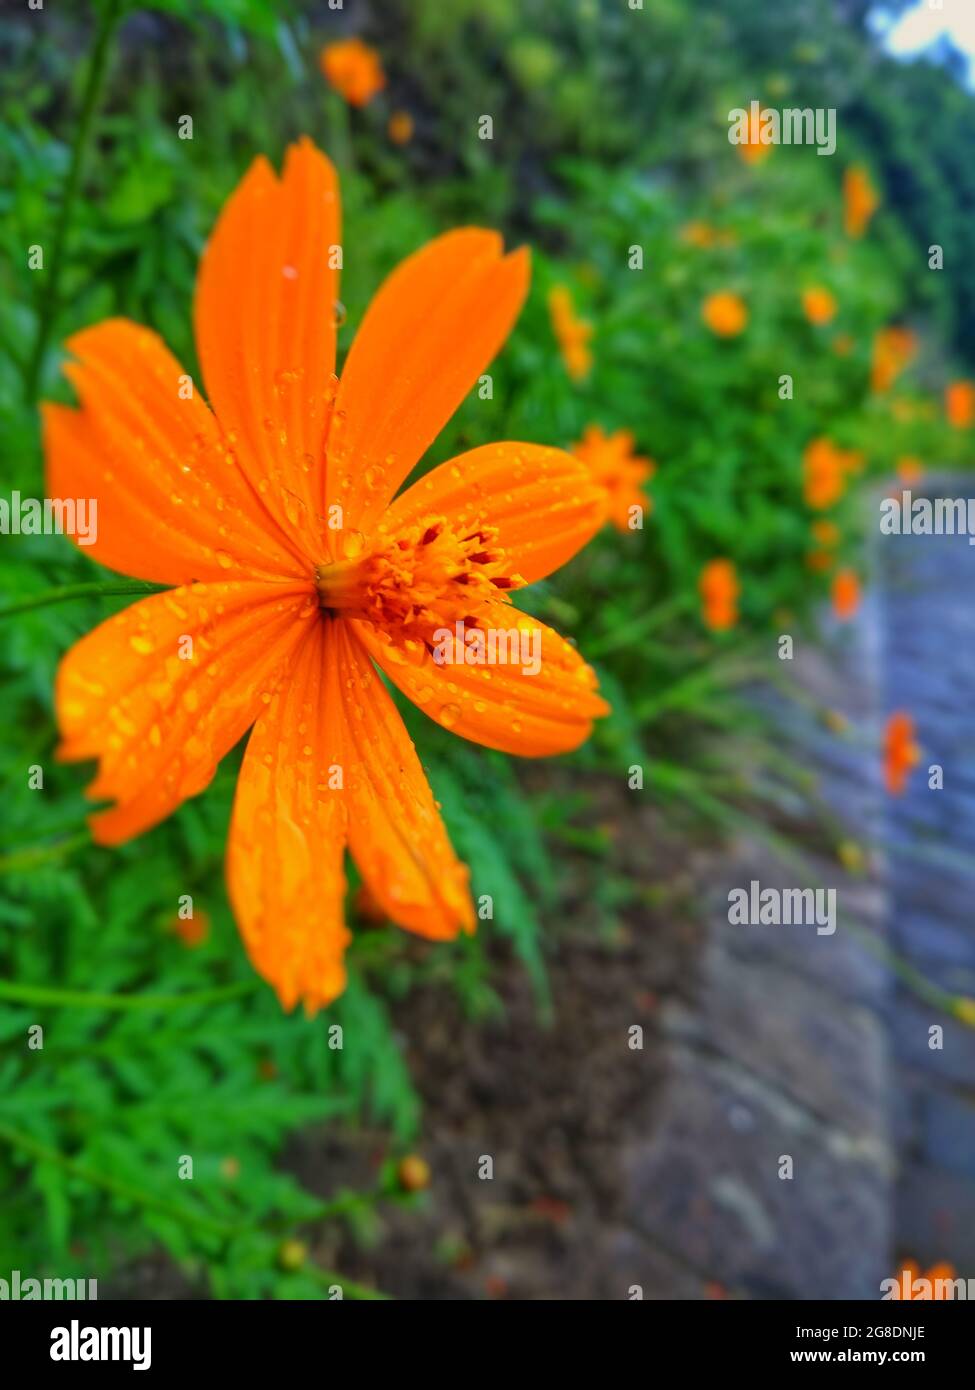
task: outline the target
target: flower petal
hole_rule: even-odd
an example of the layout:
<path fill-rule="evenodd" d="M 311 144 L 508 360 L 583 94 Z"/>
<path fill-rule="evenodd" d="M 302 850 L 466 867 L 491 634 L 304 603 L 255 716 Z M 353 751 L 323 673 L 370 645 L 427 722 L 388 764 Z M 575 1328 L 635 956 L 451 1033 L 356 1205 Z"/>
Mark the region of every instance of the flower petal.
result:
<path fill-rule="evenodd" d="M 428 782 L 400 716 L 367 655 L 344 622 L 339 624 L 337 643 L 343 690 L 344 739 L 349 799 L 349 848 L 374 898 L 396 924 L 430 939 L 452 939 L 461 930 L 474 931 L 474 913 L 468 889 L 469 872 L 454 854 Z"/>
<path fill-rule="evenodd" d="M 92 831 L 99 844 L 117 844 L 151 827 L 210 782 L 218 762 L 241 737 L 263 707 L 262 701 L 286 672 L 300 638 L 319 611 L 314 591 L 305 584 L 277 585 L 245 582 L 192 585 L 147 598 L 113 616 L 78 642 L 61 662 L 56 683 L 56 712 L 63 740 L 57 755 L 65 761 L 100 758 L 99 775 L 87 795 L 117 801 L 115 807 L 92 816 Z"/>
<path fill-rule="evenodd" d="M 55 499 L 88 499 L 97 503 L 93 543 L 80 547 L 109 568 L 147 580 L 181 585 L 195 579 L 227 579 L 230 569 L 247 576 L 274 577 L 302 572 L 300 563 L 239 470 L 208 407 L 195 389 L 185 396 L 190 379 L 156 334 L 130 321 L 116 318 L 74 335 L 65 345 L 77 360 L 63 369 L 81 397 L 81 411 L 53 404 L 43 406 L 48 495 Z"/>
<path fill-rule="evenodd" d="M 327 499 L 343 506 L 345 526 L 368 532 L 396 490 L 452 415 L 506 339 L 526 297 L 530 272 L 529 257 L 525 248 L 503 257 L 500 236 L 482 229 L 459 229 L 437 238 L 402 262 L 382 285 L 367 310 L 346 360 L 329 432 Z"/>
<path fill-rule="evenodd" d="M 264 157 L 256 160 L 226 204 L 203 254 L 198 275 L 194 312 L 197 346 L 210 402 L 228 436 L 233 435 L 243 468 L 270 511 L 313 560 L 320 559 L 319 531 L 322 488 L 322 445 L 335 382 L 328 380 L 334 371 L 338 272 L 332 263 L 340 240 L 340 209 L 337 177 L 331 164 L 306 137 L 289 148 L 280 181 Z"/>
<path fill-rule="evenodd" d="M 438 665 L 425 648 L 408 655 L 371 624 L 355 622 L 356 635 L 393 683 L 437 723 L 474 742 L 520 756 L 542 756 L 570 751 L 587 739 L 594 719 L 610 712 L 607 703 L 595 692 L 596 676 L 576 650 L 552 629 L 511 606 L 500 603 L 491 605 L 482 625 L 497 634 L 511 633 L 511 649 L 525 661 L 462 665 Z M 533 654 L 539 662 L 536 674 L 530 674 Z"/>
<path fill-rule="evenodd" d="M 277 691 L 251 734 L 238 782 L 228 844 L 227 867 L 228 891 L 241 932 L 255 969 L 274 986 L 283 1006 L 290 1010 L 300 998 L 310 1013 L 337 997 L 345 986 L 344 950 L 351 937 L 342 920 L 345 883 L 343 863 L 348 821 L 348 793 L 332 785 L 346 755 L 343 742 L 334 620 L 317 620 L 302 646 L 290 680 Z"/>
<path fill-rule="evenodd" d="M 431 470 L 392 503 L 378 528 L 381 532 L 434 515 L 443 515 L 467 532 L 485 524 L 496 528 L 510 572 L 520 574 L 529 584 L 560 568 L 591 538 L 607 518 L 607 491 L 592 481 L 589 470 L 579 460 L 562 450 L 531 444 L 504 442 L 473 449 Z"/>

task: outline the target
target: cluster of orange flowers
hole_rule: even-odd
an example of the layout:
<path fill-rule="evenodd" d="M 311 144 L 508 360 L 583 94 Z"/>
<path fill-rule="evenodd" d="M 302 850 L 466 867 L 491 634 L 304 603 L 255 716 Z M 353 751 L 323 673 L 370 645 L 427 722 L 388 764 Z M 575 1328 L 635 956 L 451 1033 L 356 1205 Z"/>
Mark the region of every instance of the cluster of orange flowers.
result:
<path fill-rule="evenodd" d="M 91 818 L 96 841 L 116 845 L 154 826 L 209 783 L 221 758 L 251 729 L 236 793 L 226 858 L 229 895 L 250 958 L 287 1007 L 327 1005 L 345 987 L 345 850 L 361 870 L 361 912 L 437 940 L 475 927 L 466 867 L 457 860 L 413 745 L 379 672 L 438 724 L 484 746 L 530 757 L 577 748 L 607 711 L 592 670 L 569 642 L 509 604 L 512 590 L 542 579 L 568 561 L 606 520 L 628 531 L 651 505 L 642 487 L 656 471 L 628 431 L 589 426 L 572 452 L 513 441 L 476 448 L 399 489 L 506 339 L 529 289 L 528 251 L 505 254 L 496 233 L 471 227 L 445 234 L 410 256 L 378 289 L 337 378 L 336 322 L 319 308 L 338 301 L 338 275 L 326 252 L 340 241 L 339 187 L 331 163 L 305 138 L 289 149 L 281 176 L 259 157 L 225 206 L 200 261 L 194 331 L 208 399 L 176 400 L 172 385 L 185 374 L 155 334 L 117 318 L 76 334 L 68 343 L 80 408 L 43 407 L 49 493 L 96 497 L 104 524 L 91 554 L 111 569 L 170 588 L 115 615 L 78 643 L 62 661 L 55 690 L 62 759 L 100 761 L 90 796 L 114 803 Z M 542 669 L 530 681 L 517 665 L 441 665 L 433 659 L 433 632 L 457 626 L 539 632 Z M 354 37 L 321 50 L 322 73 L 350 106 L 365 107 L 387 84 L 379 54 Z M 803 455 L 805 499 L 817 511 L 835 504 L 862 457 L 821 437 Z M 578 381 L 592 370 L 592 325 L 577 316 L 568 287 L 556 284 L 547 296 L 552 325 L 568 371 Z M 703 621 L 715 633 L 738 623 L 740 583 L 732 560 L 715 557 L 698 577 Z M 897 714 L 885 730 L 885 778 L 890 792 L 901 793 L 919 756 L 909 715 Z M 885 391 L 917 350 L 912 333 L 891 327 L 874 344 L 873 389 Z M 725 288 L 706 297 L 700 315 L 712 333 L 727 339 L 745 331 L 749 310 L 739 295 Z M 852 168 L 844 181 L 846 231 L 861 236 L 878 202 L 866 173 Z M 946 415 L 958 429 L 975 424 L 975 386 L 957 381 L 946 392 Z M 861 602 L 858 577 L 845 568 L 833 578 L 833 609 L 846 620 Z M 812 285 L 800 297 L 808 321 L 825 326 L 838 312 L 830 290 Z M 205 916 L 173 928 L 187 945 L 202 944 L 210 924 Z M 389 138 L 403 145 L 414 133 L 409 112 L 390 116 Z M 703 247 L 723 239 L 704 224 L 689 224 L 684 239 Z M 819 519 L 812 533 L 825 552 L 839 543 L 835 524 Z M 752 131 L 741 158 L 754 163 L 771 152 Z"/>
<path fill-rule="evenodd" d="M 863 455 L 858 451 L 841 449 L 826 437 L 820 437 L 810 442 L 803 454 L 803 486 L 805 501 L 811 509 L 824 510 L 834 505 L 844 495 L 850 475 L 859 471 L 863 464 Z"/>
<path fill-rule="evenodd" d="M 353 37 L 331 43 L 323 47 L 319 55 L 319 64 L 326 81 L 351 107 L 362 108 L 369 104 L 377 94 L 385 89 L 387 80 L 379 53 L 359 38 Z M 390 114 L 387 124 L 387 133 L 394 144 L 405 145 L 412 139 L 415 127 L 412 115 L 407 110 L 397 109 Z"/>

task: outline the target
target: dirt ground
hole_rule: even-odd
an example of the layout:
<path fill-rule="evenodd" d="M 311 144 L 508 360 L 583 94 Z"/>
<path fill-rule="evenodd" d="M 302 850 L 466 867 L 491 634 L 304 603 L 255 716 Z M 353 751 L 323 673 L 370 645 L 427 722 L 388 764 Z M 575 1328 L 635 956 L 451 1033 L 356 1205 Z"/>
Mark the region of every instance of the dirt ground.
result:
<path fill-rule="evenodd" d="M 619 1239 L 626 1239 L 626 1214 L 621 1208 L 620 1156 L 628 1141 L 646 1137 L 664 1070 L 657 1021 L 660 1002 L 692 991 L 699 932 L 691 907 L 686 845 L 675 837 L 669 845 L 658 820 L 610 794 L 600 824 L 611 836 L 614 875 L 627 875 L 648 891 L 621 914 L 614 932 L 592 918 L 588 879 L 595 870 L 584 858 L 566 865 L 564 901 L 548 957 L 554 1012 L 550 1024 L 542 1023 L 523 967 L 500 946 L 495 950 L 496 988 L 507 1008 L 502 1020 L 472 1026 L 448 988 L 414 991 L 397 1011 L 408 1063 L 424 1104 L 424 1140 L 416 1147 L 432 1168 L 432 1185 L 418 1206 L 384 1209 L 374 1245 L 334 1232 L 312 1247 L 316 1260 L 404 1299 L 621 1297 L 619 1276 L 614 1274 Z M 287 1163 L 307 1187 L 323 1196 L 371 1181 L 385 1143 L 380 1134 L 345 1135 L 333 1129 L 321 1136 L 307 1135 L 291 1147 Z M 629 1028 L 643 1027 L 643 1051 L 628 1048 Z M 491 1180 L 477 1176 L 483 1155 L 494 1160 Z"/>

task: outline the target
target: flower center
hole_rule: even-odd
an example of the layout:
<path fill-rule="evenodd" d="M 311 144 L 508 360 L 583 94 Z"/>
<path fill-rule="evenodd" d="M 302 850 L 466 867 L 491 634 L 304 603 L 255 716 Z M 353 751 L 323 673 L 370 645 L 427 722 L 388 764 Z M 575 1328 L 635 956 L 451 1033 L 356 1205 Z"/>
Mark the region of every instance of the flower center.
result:
<path fill-rule="evenodd" d="M 497 529 L 486 526 L 459 535 L 444 517 L 429 517 L 381 537 L 361 554 L 347 558 L 319 566 L 315 582 L 323 609 L 367 620 L 386 630 L 397 644 L 418 643 L 429 646 L 437 629 L 452 628 L 460 620 L 470 627 L 478 626 L 478 615 L 489 601 L 509 601 L 508 593 L 526 583 L 520 575 L 510 573 L 503 550 L 497 543 Z"/>

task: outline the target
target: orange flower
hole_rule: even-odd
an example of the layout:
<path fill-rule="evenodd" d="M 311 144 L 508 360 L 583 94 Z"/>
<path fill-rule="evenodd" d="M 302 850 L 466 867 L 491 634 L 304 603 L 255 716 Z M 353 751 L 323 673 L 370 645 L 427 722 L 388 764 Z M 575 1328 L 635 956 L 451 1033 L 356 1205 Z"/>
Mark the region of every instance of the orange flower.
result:
<path fill-rule="evenodd" d="M 772 153 L 772 144 L 761 142 L 762 116 L 762 111 L 750 106 L 748 118 L 746 140 L 736 146 L 740 156 L 747 164 L 761 163 Z"/>
<path fill-rule="evenodd" d="M 853 238 L 861 238 L 879 205 L 879 198 L 866 170 L 861 166 L 853 166 L 845 171 L 843 182 L 844 210 L 844 228 L 847 235 Z"/>
<path fill-rule="evenodd" d="M 62 759 L 101 761 L 92 796 L 116 803 L 91 818 L 96 841 L 113 846 L 147 830 L 209 784 L 218 762 L 253 724 L 237 787 L 226 858 L 229 894 L 249 955 L 288 1009 L 301 998 L 310 1011 L 341 994 L 345 981 L 344 852 L 347 845 L 376 901 L 397 924 L 428 938 L 450 938 L 475 925 L 466 869 L 455 857 L 413 744 L 376 668 L 439 724 L 488 747 L 523 755 L 555 754 L 578 746 L 607 707 L 595 692 L 595 676 L 570 644 L 509 604 L 509 589 L 540 579 L 567 561 L 605 521 L 606 497 L 571 454 L 529 443 L 481 446 L 432 470 L 403 493 L 401 485 L 506 339 L 528 290 L 528 250 L 505 255 L 497 233 L 469 227 L 439 237 L 406 259 L 382 285 L 364 317 L 338 382 L 335 376 L 337 274 L 328 248 L 340 244 L 338 185 L 330 162 L 306 138 L 289 150 L 281 177 L 259 157 L 228 201 L 205 248 L 194 297 L 196 344 L 210 407 L 154 332 L 118 318 L 77 333 L 68 343 L 81 409 L 44 406 L 49 495 L 95 497 L 101 525 L 90 554 L 111 569 L 172 587 L 118 613 L 80 641 L 63 660 L 55 686 Z M 480 661 L 460 642 L 461 660 L 447 668 L 430 653 L 438 628 L 480 634 Z M 508 644 L 492 667 L 483 660 L 490 633 L 506 633 Z M 527 636 L 541 661 L 521 665 L 511 654 Z"/>
<path fill-rule="evenodd" d="M 884 746 L 884 773 L 886 790 L 891 795 L 901 795 L 905 792 L 909 773 L 920 762 L 920 750 L 914 740 L 914 721 L 907 713 L 898 712 L 891 715 L 886 723 Z"/>
<path fill-rule="evenodd" d="M 392 113 L 387 124 L 387 132 L 392 142 L 398 145 L 405 145 L 411 140 L 414 132 L 414 122 L 410 113 L 404 110 L 399 110 Z"/>
<path fill-rule="evenodd" d="M 170 921 L 169 928 L 182 942 L 184 946 L 191 949 L 206 943 L 210 933 L 210 919 L 207 913 L 197 910 L 194 915 L 188 918 L 177 916 Z"/>
<path fill-rule="evenodd" d="M 704 623 L 713 631 L 727 630 L 735 625 L 739 617 L 737 604 L 740 588 L 735 568 L 732 562 L 726 559 L 715 559 L 706 564 L 699 577 L 699 590 L 702 598 Z"/>
<path fill-rule="evenodd" d="M 975 385 L 967 381 L 956 381 L 947 387 L 945 393 L 945 407 L 947 420 L 953 428 L 962 429 L 970 428 L 975 422 Z"/>
<path fill-rule="evenodd" d="M 920 460 L 912 456 L 903 456 L 897 460 L 896 471 L 898 476 L 903 483 L 911 485 L 918 482 L 924 475 L 924 466 Z"/>
<path fill-rule="evenodd" d="M 834 577 L 832 587 L 832 603 L 835 616 L 841 621 L 849 621 L 859 609 L 861 598 L 861 591 L 858 577 L 853 570 L 846 568 L 838 571 Z"/>
<path fill-rule="evenodd" d="M 835 563 L 834 554 L 827 550 L 815 550 L 808 553 L 806 557 L 806 565 L 813 573 L 824 573 L 831 569 Z"/>
<path fill-rule="evenodd" d="M 681 240 L 687 244 L 703 249 L 707 249 L 716 243 L 718 235 L 714 228 L 702 221 L 691 221 L 682 227 L 680 233 Z"/>
<path fill-rule="evenodd" d="M 816 520 L 811 525 L 811 532 L 815 540 L 824 547 L 835 547 L 840 541 L 840 532 L 835 523 L 827 520 Z"/>
<path fill-rule="evenodd" d="M 387 83 L 378 52 L 358 38 L 349 38 L 326 45 L 321 51 L 319 59 L 321 69 L 327 81 L 353 107 L 364 107 Z"/>
<path fill-rule="evenodd" d="M 915 357 L 917 350 L 917 337 L 908 329 L 900 327 L 891 327 L 880 330 L 875 336 L 873 346 L 871 377 L 872 390 L 877 394 L 886 391 Z"/>
<path fill-rule="evenodd" d="M 637 506 L 649 513 L 652 503 L 639 485 L 653 476 L 657 468 L 652 460 L 633 454 L 634 438 L 629 430 L 619 430 L 610 435 L 605 434 L 599 424 L 587 426 L 582 440 L 573 447 L 573 454 L 586 464 L 594 481 L 606 489 L 609 495 L 609 518 L 619 531 L 626 532 L 631 529 L 629 522 L 632 507 Z"/>
<path fill-rule="evenodd" d="M 555 285 L 549 291 L 548 302 L 552 326 L 570 376 L 576 381 L 587 375 L 592 365 L 592 354 L 588 344 L 593 334 L 593 328 L 588 322 L 577 317 L 569 290 L 565 285 Z"/>
<path fill-rule="evenodd" d="M 827 324 L 834 318 L 837 312 L 837 302 L 830 291 L 822 287 L 812 287 L 805 290 L 802 295 L 802 304 L 804 313 L 808 321 L 812 324 L 818 326 Z"/>
<path fill-rule="evenodd" d="M 719 336 L 726 337 L 736 336 L 742 332 L 747 325 L 748 313 L 745 303 L 739 296 L 729 291 L 719 291 L 707 297 L 702 307 L 702 318 L 711 331 Z"/>
<path fill-rule="evenodd" d="M 907 1260 L 897 1282 L 891 1292 L 891 1298 L 914 1301 L 943 1301 L 952 1297 L 945 1285 L 956 1278 L 955 1268 L 948 1262 L 941 1262 L 931 1267 L 924 1275 L 919 1266 L 914 1260 Z M 931 1288 L 917 1288 L 920 1280 L 926 1281 Z"/>
<path fill-rule="evenodd" d="M 832 348 L 835 354 L 841 357 L 849 356 L 855 347 L 855 343 L 853 339 L 849 334 L 842 333 L 837 335 L 832 344 Z"/>
<path fill-rule="evenodd" d="M 847 468 L 846 460 L 853 456 L 837 449 L 827 438 L 819 438 L 809 444 L 803 454 L 804 496 L 807 506 L 817 510 L 823 510 L 833 505 L 843 494 L 846 488 Z"/>

